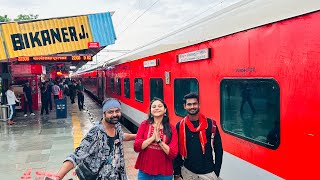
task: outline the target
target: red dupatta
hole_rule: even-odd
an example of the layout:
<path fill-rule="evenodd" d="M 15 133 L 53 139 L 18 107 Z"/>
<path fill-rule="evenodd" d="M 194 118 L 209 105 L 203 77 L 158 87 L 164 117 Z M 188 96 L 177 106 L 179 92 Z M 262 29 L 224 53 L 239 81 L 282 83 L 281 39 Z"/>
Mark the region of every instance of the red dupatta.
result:
<path fill-rule="evenodd" d="M 208 124 L 207 119 L 203 114 L 199 113 L 198 112 L 199 118 L 199 126 L 195 128 L 191 122 L 188 116 L 181 120 L 179 128 L 179 148 L 181 156 L 185 158 L 187 157 L 186 138 L 186 129 L 185 131 L 186 126 L 187 124 L 187 126 L 191 132 L 199 132 L 199 136 L 203 154 L 205 153 L 205 146 L 207 142 L 206 135 L 206 129 L 208 128 Z"/>

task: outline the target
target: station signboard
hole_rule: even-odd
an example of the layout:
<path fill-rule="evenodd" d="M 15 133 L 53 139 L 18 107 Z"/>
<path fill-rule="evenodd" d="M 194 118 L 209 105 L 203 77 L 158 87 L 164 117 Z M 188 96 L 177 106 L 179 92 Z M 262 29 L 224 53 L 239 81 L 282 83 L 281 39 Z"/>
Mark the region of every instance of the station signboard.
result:
<path fill-rule="evenodd" d="M 92 56 L 91 54 L 89 55 L 80 55 L 62 56 L 26 56 L 21 56 L 17 58 L 17 61 L 21 63 L 41 62 L 63 62 L 80 61 L 92 61 Z"/>

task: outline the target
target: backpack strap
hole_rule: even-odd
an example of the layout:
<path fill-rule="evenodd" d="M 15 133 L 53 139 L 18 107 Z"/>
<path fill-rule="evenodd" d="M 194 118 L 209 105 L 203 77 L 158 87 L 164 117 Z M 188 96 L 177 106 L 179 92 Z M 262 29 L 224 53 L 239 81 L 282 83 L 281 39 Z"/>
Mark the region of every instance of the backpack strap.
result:
<path fill-rule="evenodd" d="M 211 131 L 211 141 L 212 149 L 214 146 L 213 147 L 214 144 L 214 138 L 216 131 L 217 126 L 216 121 L 213 120 L 209 118 L 207 118 L 208 122 L 212 121 L 211 122 L 211 126 L 212 124 Z"/>

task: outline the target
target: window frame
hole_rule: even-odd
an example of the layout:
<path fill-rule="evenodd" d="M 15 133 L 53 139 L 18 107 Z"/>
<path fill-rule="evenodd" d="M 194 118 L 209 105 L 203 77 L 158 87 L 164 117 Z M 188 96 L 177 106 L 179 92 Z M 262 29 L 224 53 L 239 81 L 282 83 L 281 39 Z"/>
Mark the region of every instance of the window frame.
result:
<path fill-rule="evenodd" d="M 114 77 L 111 77 L 110 80 L 110 91 L 111 93 L 115 93 L 115 81 Z"/>
<path fill-rule="evenodd" d="M 117 95 L 121 96 L 121 78 L 116 78 L 115 86 L 116 86 L 115 90 Z"/>
<path fill-rule="evenodd" d="M 173 94 L 174 102 L 174 111 L 177 116 L 181 117 L 185 117 L 185 115 L 183 114 L 178 113 L 176 109 L 176 100 L 175 96 L 176 98 L 175 89 L 176 89 L 175 86 L 177 80 L 185 80 L 192 79 L 196 80 L 197 84 L 198 89 L 197 87 L 198 92 L 195 93 L 198 93 L 200 99 L 199 91 L 200 93 L 200 84 L 198 79 L 194 77 L 186 78 L 188 77 L 184 77 L 182 78 L 175 78 L 173 81 L 173 92 L 174 96 Z M 184 94 L 182 97 L 183 99 Z M 181 107 L 184 108 L 183 106 Z M 190 91 L 189 93 L 191 93 Z M 183 103 L 181 104 L 183 105 Z"/>
<path fill-rule="evenodd" d="M 151 80 L 161 80 L 162 86 L 162 97 L 157 97 L 159 98 L 163 100 L 164 100 L 164 83 L 162 82 L 164 82 L 162 78 L 150 78 L 149 81 L 149 88 L 150 92 L 149 90 L 150 101 L 155 97 L 151 97 L 151 91 L 152 93 L 151 84 Z"/>
<path fill-rule="evenodd" d="M 281 142 L 281 126 L 280 128 L 281 120 L 280 115 L 281 111 L 280 106 L 281 106 L 280 101 L 280 91 L 281 91 L 279 83 L 274 79 L 272 78 L 223 78 L 220 82 L 220 93 L 219 91 L 220 97 L 220 122 L 221 128 L 225 133 L 239 138 L 261 146 L 265 147 L 269 149 L 275 150 L 280 146 Z M 241 135 L 229 130 L 224 128 L 224 121 L 225 116 L 223 110 L 224 105 L 223 100 L 223 92 L 222 94 L 223 88 L 223 82 L 227 80 L 236 80 L 251 81 L 255 80 L 260 81 L 270 82 L 274 85 L 277 86 L 278 92 L 277 90 L 278 101 L 277 99 L 278 107 L 278 111 L 277 116 L 275 120 L 279 122 L 278 127 L 279 125 L 279 142 L 278 144 L 273 146 L 263 142 L 256 140 L 252 138 L 246 137 L 245 135 Z"/>
<path fill-rule="evenodd" d="M 124 90 L 123 94 L 124 92 L 124 97 L 128 98 L 129 100 L 131 96 L 130 93 L 130 78 L 126 78 L 124 78 Z M 126 80 L 127 79 L 129 84 L 128 90 L 129 88 L 129 93 L 127 97 L 126 95 L 126 88 L 127 90 L 126 86 L 126 82 L 125 84 Z"/>
<path fill-rule="evenodd" d="M 139 102 L 143 103 L 144 101 L 144 87 L 143 89 L 144 85 L 144 81 L 143 78 L 134 78 L 134 96 L 136 101 Z M 142 100 L 137 99 L 135 88 L 135 82 L 136 84 L 135 80 L 137 79 L 141 79 L 142 81 L 142 89 L 141 87 L 142 91 Z"/>

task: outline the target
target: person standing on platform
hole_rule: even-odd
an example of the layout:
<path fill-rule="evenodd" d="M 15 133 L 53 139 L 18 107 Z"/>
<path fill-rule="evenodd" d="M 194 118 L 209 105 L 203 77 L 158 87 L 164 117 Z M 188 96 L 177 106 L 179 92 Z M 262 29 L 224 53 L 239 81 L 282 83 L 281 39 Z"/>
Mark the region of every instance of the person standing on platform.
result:
<path fill-rule="evenodd" d="M 49 97 L 48 98 L 48 105 L 51 112 L 53 110 L 52 101 L 52 95 L 53 85 L 51 79 L 48 83 L 48 85 L 47 89 Z"/>
<path fill-rule="evenodd" d="M 35 115 L 32 110 L 32 90 L 30 86 L 29 82 L 26 82 L 26 83 L 23 89 L 24 95 L 24 117 L 27 117 L 27 111 L 29 107 L 30 115 L 32 115 L 34 116 Z"/>
<path fill-rule="evenodd" d="M 173 167 L 172 160 L 177 156 L 178 150 L 178 136 L 176 130 L 174 126 L 170 125 L 167 107 L 163 100 L 158 98 L 154 98 L 150 103 L 148 120 L 143 121 L 140 126 L 138 130 L 136 138 L 134 144 L 134 150 L 139 153 L 135 166 L 136 169 L 139 169 L 138 174 L 138 180 L 151 180 L 155 179 L 168 180 L 172 180 L 173 174 Z"/>
<path fill-rule="evenodd" d="M 43 83 L 41 89 L 40 88 L 41 92 L 41 101 L 42 105 L 41 110 L 41 114 L 42 116 L 45 109 L 47 115 L 48 113 L 49 115 L 49 109 L 48 105 L 49 103 L 49 99 L 51 95 L 50 93 L 49 95 L 48 87 L 48 83 L 44 82 L 46 83 Z"/>
<path fill-rule="evenodd" d="M 135 139 L 136 134 L 128 134 L 123 132 L 119 121 L 121 118 L 121 104 L 117 99 L 109 98 L 103 104 L 103 120 L 98 124 L 91 128 L 87 134 L 81 142 L 80 146 L 76 148 L 74 152 L 66 158 L 61 168 L 55 177 L 60 180 L 72 169 L 77 166 L 76 173 L 80 180 L 88 179 L 93 180 L 99 179 L 107 180 L 105 179 L 120 180 L 127 180 L 124 155 L 123 141 L 130 141 Z"/>
<path fill-rule="evenodd" d="M 219 176 L 222 162 L 223 150 L 220 135 L 215 121 L 208 118 L 199 112 L 200 109 L 199 98 L 198 94 L 194 93 L 190 93 L 184 96 L 184 109 L 187 111 L 188 115 L 179 122 L 177 123 L 176 127 L 179 137 L 179 153 L 177 157 L 174 161 L 174 180 L 181 180 L 181 176 L 185 180 L 217 180 Z M 215 155 L 213 159 L 213 151 Z"/>
<path fill-rule="evenodd" d="M 84 105 L 84 86 L 82 84 L 81 80 L 79 80 L 77 85 L 76 88 L 78 99 L 78 106 L 80 111 L 84 109 L 83 107 Z"/>
<path fill-rule="evenodd" d="M 59 94 L 60 88 L 57 84 L 59 83 L 55 82 L 52 88 L 53 94 L 54 96 L 54 100 L 59 99 Z"/>
<path fill-rule="evenodd" d="M 75 80 L 72 80 L 71 84 L 69 86 L 69 92 L 71 103 L 74 104 L 75 103 L 76 89 L 76 84 Z"/>
<path fill-rule="evenodd" d="M 9 125 L 15 124 L 16 123 L 12 121 L 14 113 L 15 113 L 15 108 L 16 102 L 20 102 L 16 97 L 14 93 L 12 85 L 10 85 L 8 90 L 6 91 L 6 95 L 8 104 L 10 111 L 10 113 L 7 123 Z"/>

